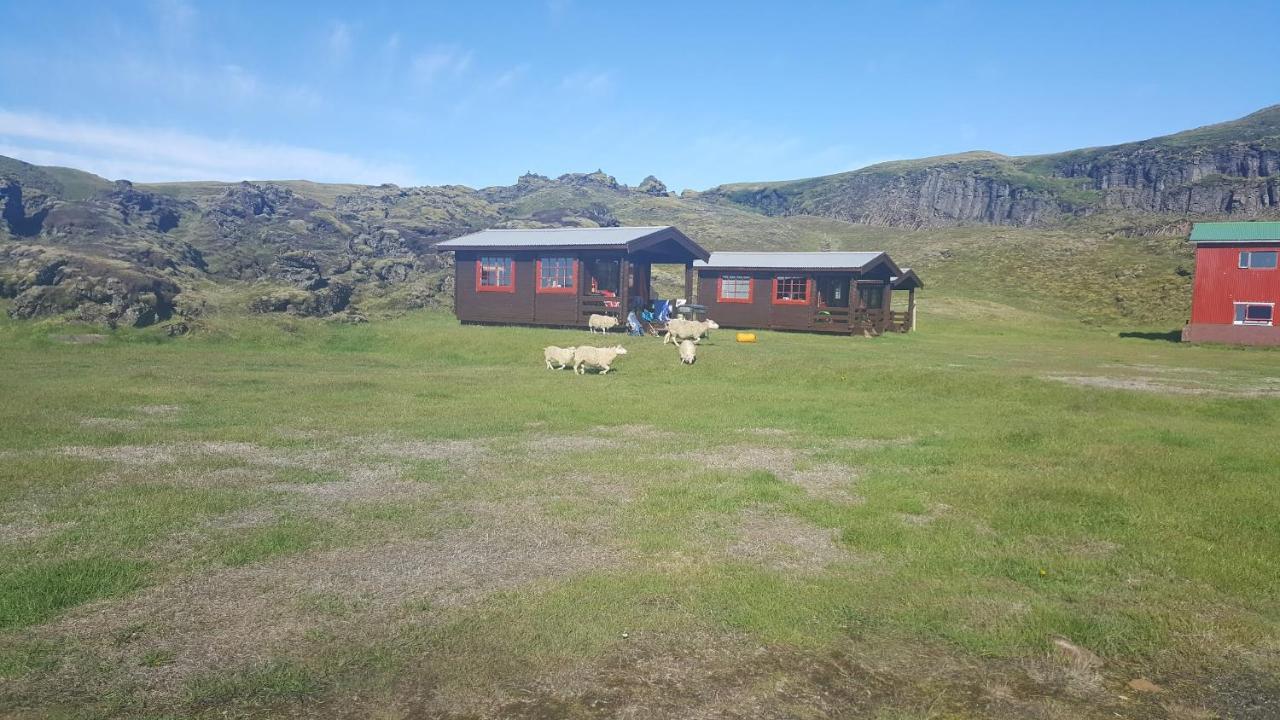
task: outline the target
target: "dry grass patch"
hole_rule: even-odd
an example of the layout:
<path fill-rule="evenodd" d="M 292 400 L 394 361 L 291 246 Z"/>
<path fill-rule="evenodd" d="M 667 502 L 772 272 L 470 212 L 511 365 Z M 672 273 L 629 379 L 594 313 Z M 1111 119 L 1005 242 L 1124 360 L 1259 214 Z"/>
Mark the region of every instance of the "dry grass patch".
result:
<path fill-rule="evenodd" d="M 814 573 L 835 562 L 847 559 L 851 556 L 837 544 L 837 531 L 815 527 L 789 515 L 752 510 L 741 513 L 736 539 L 724 551 L 727 557 L 779 571 Z"/>
<path fill-rule="evenodd" d="M 122 431 L 135 430 L 142 427 L 142 423 L 135 420 L 119 418 L 99 417 L 84 418 L 80 422 L 80 426 L 85 428 L 118 431 Z"/>
<path fill-rule="evenodd" d="M 1280 387 L 1269 385 L 1263 385 L 1234 389 L 1229 389 L 1201 384 L 1191 380 L 1182 380 L 1178 383 L 1171 382 L 1167 379 L 1148 376 L 1120 377 L 1108 376 L 1055 375 L 1045 375 L 1043 379 L 1084 387 L 1123 390 L 1176 395 L 1189 395 L 1231 397 L 1280 397 Z"/>
<path fill-rule="evenodd" d="M 34 696 L 57 697 L 57 687 L 91 675 L 104 688 L 134 686 L 154 701 L 176 701 L 184 685 L 194 677 L 259 664 L 298 652 L 317 630 L 330 638 L 368 641 L 374 636 L 394 636 L 395 625 L 405 606 L 444 608 L 466 606 L 498 591 L 554 580 L 617 563 L 621 557 L 596 531 L 545 518 L 527 507 L 482 504 L 467 508 L 472 524 L 443 532 L 433 539 L 315 552 L 256 565 L 210 572 L 166 583 L 130 597 L 87 605 L 48 625 L 29 630 L 22 639 L 58 642 L 74 640 L 79 650 L 56 671 L 28 681 L 42 686 L 16 689 Z M 316 615 L 299 598 L 324 597 L 359 607 L 359 613 Z M 155 668 L 139 663 L 138 657 L 154 647 L 163 647 L 171 659 Z M 254 523 L 266 518 L 251 513 L 223 517 L 222 523 Z"/>

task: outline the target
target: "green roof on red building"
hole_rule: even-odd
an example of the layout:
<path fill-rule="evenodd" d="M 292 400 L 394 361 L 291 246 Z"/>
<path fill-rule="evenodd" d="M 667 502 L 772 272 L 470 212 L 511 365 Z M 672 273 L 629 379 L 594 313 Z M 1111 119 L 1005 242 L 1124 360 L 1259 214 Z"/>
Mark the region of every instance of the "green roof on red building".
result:
<path fill-rule="evenodd" d="M 1194 223 L 1189 240 L 1196 243 L 1227 243 L 1269 241 L 1280 241 L 1280 222 L 1246 221 L 1244 222 L 1212 222 Z"/>

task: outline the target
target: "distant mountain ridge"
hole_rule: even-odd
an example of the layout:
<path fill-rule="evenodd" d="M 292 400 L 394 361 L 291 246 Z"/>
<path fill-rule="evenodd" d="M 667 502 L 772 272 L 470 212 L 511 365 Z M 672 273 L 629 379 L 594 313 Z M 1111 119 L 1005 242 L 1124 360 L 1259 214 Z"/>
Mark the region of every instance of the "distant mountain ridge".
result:
<path fill-rule="evenodd" d="M 728 185 L 677 196 L 652 175 L 632 189 L 601 171 L 549 177 L 526 173 L 513 185 L 475 189 L 456 185 L 410 188 L 298 181 L 137 183 L 109 180 L 72 168 L 42 167 L 0 156 L 0 298 L 9 298 L 8 314 L 20 318 L 59 316 L 111 326 L 168 323 L 177 334 L 202 313 L 229 303 L 248 310 L 361 319 L 360 310 L 398 309 L 450 303 L 452 292 L 451 258 L 434 253 L 434 243 L 482 228 L 678 224 L 711 249 L 864 249 L 862 228 L 924 229 L 992 225 L 1059 231 L 1085 222 L 1126 224 L 1120 235 L 1176 235 L 1193 219 L 1280 217 L 1280 105 L 1237 120 L 1146 141 L 1032 157 L 1011 157 L 981 152 L 885 163 L 847 173 L 795 181 Z M 951 250 L 918 253 L 923 262 L 950 262 Z M 1112 309 L 1142 307 L 1129 296 L 1113 293 Z M 1176 297 L 1174 286 L 1152 278 L 1165 297 Z M 1151 267 L 1180 265 L 1170 255 Z"/>
<path fill-rule="evenodd" d="M 864 224 L 909 227 L 933 227 L 967 223 L 1025 226 L 1053 226 L 1073 218 L 1107 212 L 1194 216 L 1280 217 L 1280 104 L 1236 120 L 1143 141 L 1036 156 L 1009 157 L 986 151 L 880 164 L 847 173 L 786 182 L 727 184 L 708 190 L 703 196 L 746 206 L 773 215 L 811 214 Z"/>

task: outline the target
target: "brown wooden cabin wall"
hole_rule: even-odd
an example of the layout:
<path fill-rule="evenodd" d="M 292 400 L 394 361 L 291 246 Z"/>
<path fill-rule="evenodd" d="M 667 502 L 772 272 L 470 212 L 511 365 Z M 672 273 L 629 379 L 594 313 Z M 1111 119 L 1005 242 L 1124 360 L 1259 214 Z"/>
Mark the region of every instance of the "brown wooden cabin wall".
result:
<path fill-rule="evenodd" d="M 721 303 L 717 301 L 719 271 L 709 271 L 703 270 L 698 273 L 697 302 L 707 308 L 708 316 L 722 326 L 733 328 L 770 328 L 770 297 L 772 290 L 772 275 L 765 273 L 751 273 L 731 272 L 726 274 L 739 275 L 748 274 L 752 279 L 752 303 Z"/>
<path fill-rule="evenodd" d="M 481 253 L 459 251 L 455 261 L 455 313 L 461 322 L 477 322 L 559 325 L 575 326 L 586 324 L 578 319 L 579 294 L 563 294 L 537 293 L 537 254 L 526 252 L 494 251 L 494 255 L 513 257 L 514 292 L 481 292 L 476 289 L 476 263 Z M 579 257 L 578 277 L 580 287 L 584 276 Z"/>
<path fill-rule="evenodd" d="M 816 287 L 813 283 L 815 277 L 814 273 L 799 273 L 792 271 L 756 271 L 752 272 L 707 270 L 700 270 L 698 274 L 698 303 L 706 307 L 710 318 L 726 328 L 755 328 L 814 331 L 829 331 L 814 325 L 814 317 L 818 311 Z M 802 305 L 774 304 L 773 299 L 773 282 L 776 276 L 793 276 L 799 274 L 805 275 L 810 281 L 809 301 Z M 752 278 L 752 303 L 718 302 L 718 280 L 721 274 L 732 275 L 747 275 Z"/>

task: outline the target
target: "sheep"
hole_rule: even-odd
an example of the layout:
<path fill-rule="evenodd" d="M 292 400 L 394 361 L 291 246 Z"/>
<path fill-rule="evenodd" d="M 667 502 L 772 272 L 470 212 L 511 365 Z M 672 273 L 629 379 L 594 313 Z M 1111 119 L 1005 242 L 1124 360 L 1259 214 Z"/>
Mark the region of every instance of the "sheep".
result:
<path fill-rule="evenodd" d="M 589 318 L 588 326 L 589 332 L 593 332 L 597 329 L 606 334 L 611 329 L 615 327 L 619 324 L 619 320 L 615 317 L 607 315 L 595 314 L 591 314 Z"/>
<path fill-rule="evenodd" d="M 712 329 L 718 329 L 719 325 L 714 320 L 696 321 L 677 318 L 667 321 L 667 332 L 662 343 L 666 344 L 669 341 L 679 342 L 686 339 L 699 342 L 703 335 Z"/>
<path fill-rule="evenodd" d="M 573 357 L 574 369 L 577 374 L 585 374 L 586 366 L 601 368 L 601 374 L 607 374 L 612 363 L 618 355 L 626 354 L 627 350 L 621 344 L 610 348 L 603 348 L 587 346 L 579 346 L 574 349 Z"/>
<path fill-rule="evenodd" d="M 549 346 L 544 349 L 544 357 L 547 369 L 565 369 L 573 364 L 573 355 L 576 347 L 561 348 L 556 346 Z"/>
<path fill-rule="evenodd" d="M 680 342 L 678 347 L 682 364 L 692 365 L 696 360 L 696 344 L 690 340 L 685 340 Z"/>

